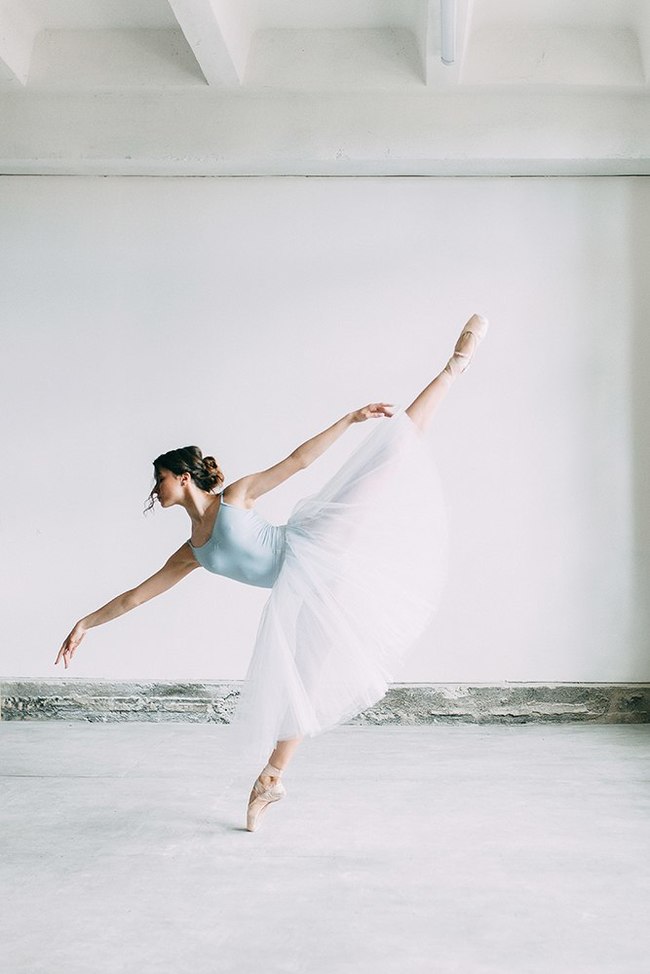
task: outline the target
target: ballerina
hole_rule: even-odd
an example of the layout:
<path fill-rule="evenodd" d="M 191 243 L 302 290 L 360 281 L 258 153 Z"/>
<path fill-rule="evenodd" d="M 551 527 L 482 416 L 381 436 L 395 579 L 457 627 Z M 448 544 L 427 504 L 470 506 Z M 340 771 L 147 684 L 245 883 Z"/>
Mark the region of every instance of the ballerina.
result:
<path fill-rule="evenodd" d="M 373 403 L 349 413 L 301 445 L 278 464 L 223 486 L 225 478 L 215 459 L 190 446 L 167 452 L 154 460 L 155 483 L 148 500 L 165 508 L 182 505 L 191 520 L 191 536 L 154 575 L 79 620 L 62 643 L 55 661 L 68 668 L 88 630 L 111 621 L 171 588 L 198 567 L 271 591 L 261 617 L 255 646 L 231 729 L 258 760 L 268 760 L 253 784 L 247 806 L 246 829 L 255 832 L 267 807 L 287 795 L 281 779 L 299 743 L 358 714 L 382 698 L 411 645 L 426 626 L 436 608 L 445 576 L 445 510 L 431 461 L 421 435 L 456 378 L 467 369 L 488 328 L 488 319 L 475 313 L 463 327 L 447 365 L 404 410 L 395 413 L 391 403 Z M 270 525 L 254 509 L 257 500 L 315 461 L 353 424 L 381 418 L 391 420 L 377 427 L 318 493 L 299 502 L 285 525 Z"/>

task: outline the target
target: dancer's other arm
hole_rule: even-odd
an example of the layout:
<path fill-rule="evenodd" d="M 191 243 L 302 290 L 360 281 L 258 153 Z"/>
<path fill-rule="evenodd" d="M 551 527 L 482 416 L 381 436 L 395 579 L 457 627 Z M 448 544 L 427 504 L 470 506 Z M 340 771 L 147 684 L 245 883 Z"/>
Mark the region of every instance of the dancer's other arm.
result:
<path fill-rule="evenodd" d="M 351 424 L 385 416 L 392 417 L 392 405 L 385 403 L 372 403 L 346 415 L 325 430 L 301 444 L 286 458 L 268 469 L 244 477 L 229 486 L 228 495 L 231 500 L 236 500 L 241 504 L 252 504 L 259 496 L 273 489 L 310 464 L 324 453 L 343 433 Z"/>
<path fill-rule="evenodd" d="M 166 591 L 199 566 L 187 542 L 173 554 L 159 571 L 134 588 L 119 595 L 100 608 L 78 621 L 64 641 L 55 660 L 55 666 L 62 658 L 66 668 L 84 637 L 87 630 L 110 621 L 118 617 Z"/>

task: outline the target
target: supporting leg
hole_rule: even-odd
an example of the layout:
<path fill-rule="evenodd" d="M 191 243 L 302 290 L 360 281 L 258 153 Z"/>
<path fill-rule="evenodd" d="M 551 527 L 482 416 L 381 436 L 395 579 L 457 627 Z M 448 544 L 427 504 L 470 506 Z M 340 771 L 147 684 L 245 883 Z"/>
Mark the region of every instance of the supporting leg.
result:
<path fill-rule="evenodd" d="M 268 764 L 280 770 L 285 770 L 295 751 L 302 740 L 302 737 L 279 741 L 278 740 L 275 748 L 270 756 Z M 263 778 L 269 778 L 269 782 L 273 780 L 273 776 L 265 776 Z"/>
<path fill-rule="evenodd" d="M 287 794 L 280 778 L 302 737 L 278 741 L 268 763 L 258 777 L 253 786 L 249 799 L 247 810 L 247 823 L 246 827 L 248 831 L 256 831 L 261 818 L 271 804 L 283 798 Z"/>
<path fill-rule="evenodd" d="M 455 346 L 454 353 L 441 373 L 434 378 L 407 408 L 406 412 L 417 426 L 424 431 L 429 424 L 434 413 L 446 395 L 456 378 L 467 369 L 477 347 L 487 331 L 488 323 L 486 318 L 475 314 L 469 320 L 463 329 Z"/>
<path fill-rule="evenodd" d="M 265 769 L 270 767 L 280 772 L 284 771 L 288 765 L 290 760 L 302 739 L 302 737 L 277 741 L 276 746 L 271 755 L 264 771 L 260 774 L 258 779 L 263 787 L 266 788 L 273 786 L 280 779 L 280 775 L 271 774 Z"/>

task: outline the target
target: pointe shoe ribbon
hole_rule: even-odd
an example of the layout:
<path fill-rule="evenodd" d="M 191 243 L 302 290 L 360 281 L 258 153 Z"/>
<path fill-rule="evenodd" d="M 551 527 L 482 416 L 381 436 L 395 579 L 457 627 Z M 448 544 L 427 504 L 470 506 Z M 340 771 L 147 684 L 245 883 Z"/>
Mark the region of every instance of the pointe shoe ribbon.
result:
<path fill-rule="evenodd" d="M 283 798 L 286 794 L 286 790 L 281 782 L 277 781 L 269 786 L 264 786 L 260 779 L 262 775 L 278 777 L 282 774 L 282 769 L 278 769 L 268 763 L 254 783 L 247 809 L 247 823 L 246 827 L 248 831 L 255 831 L 258 826 L 262 814 L 270 804 Z"/>
<path fill-rule="evenodd" d="M 466 360 L 460 367 L 461 374 L 469 368 L 472 359 L 478 345 L 482 340 L 487 332 L 489 325 L 488 319 L 483 316 L 475 313 L 469 320 L 463 329 L 458 339 L 454 350 L 453 357 Z M 462 346 L 467 344 L 467 335 L 471 335 L 475 340 L 470 350 L 462 351 Z"/>

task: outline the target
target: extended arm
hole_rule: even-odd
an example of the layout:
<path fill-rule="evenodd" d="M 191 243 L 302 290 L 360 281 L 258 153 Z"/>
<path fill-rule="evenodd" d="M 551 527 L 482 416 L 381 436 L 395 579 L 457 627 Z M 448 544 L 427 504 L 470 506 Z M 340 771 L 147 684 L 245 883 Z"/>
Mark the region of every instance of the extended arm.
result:
<path fill-rule="evenodd" d="M 267 469 L 245 477 L 229 486 L 229 497 L 243 504 L 250 504 L 263 494 L 273 489 L 300 470 L 308 466 L 325 452 L 343 433 L 350 425 L 371 418 L 392 415 L 390 403 L 374 403 L 347 414 L 331 426 L 298 446 L 287 458 Z"/>
<path fill-rule="evenodd" d="M 169 589 L 193 570 L 199 566 L 191 551 L 190 546 L 186 543 L 172 555 L 160 570 L 133 589 L 119 595 L 103 606 L 77 622 L 63 643 L 55 661 L 55 665 L 63 658 L 65 669 L 84 637 L 87 630 L 110 621 L 118 617 Z"/>

